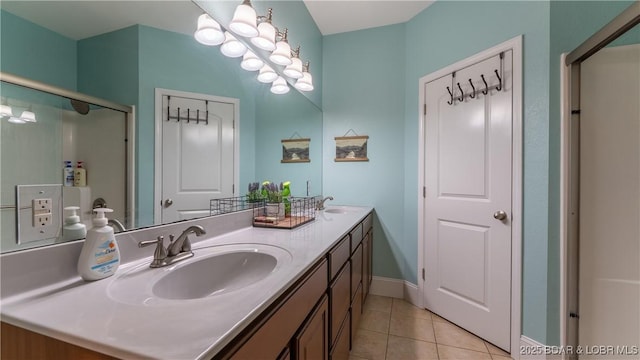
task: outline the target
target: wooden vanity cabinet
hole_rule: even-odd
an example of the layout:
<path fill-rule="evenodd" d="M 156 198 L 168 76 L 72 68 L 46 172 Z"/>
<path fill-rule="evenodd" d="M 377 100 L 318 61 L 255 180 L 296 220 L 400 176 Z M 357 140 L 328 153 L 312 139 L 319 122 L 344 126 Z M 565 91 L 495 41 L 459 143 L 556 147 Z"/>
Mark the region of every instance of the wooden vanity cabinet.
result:
<path fill-rule="evenodd" d="M 328 360 L 329 356 L 328 352 L 329 350 L 328 332 L 329 316 L 328 296 L 325 294 L 319 304 L 294 339 L 293 348 L 296 355 L 294 359 L 307 360 Z"/>

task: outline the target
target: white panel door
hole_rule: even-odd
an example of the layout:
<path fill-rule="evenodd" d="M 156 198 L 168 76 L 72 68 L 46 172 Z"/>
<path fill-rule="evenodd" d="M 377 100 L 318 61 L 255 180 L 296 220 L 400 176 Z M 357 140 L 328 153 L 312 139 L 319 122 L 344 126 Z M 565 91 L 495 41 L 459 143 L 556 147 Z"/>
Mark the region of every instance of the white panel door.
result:
<path fill-rule="evenodd" d="M 425 84 L 425 92 L 427 109 L 425 119 L 425 179 L 426 195 L 424 211 L 425 275 L 425 307 L 430 310 L 505 350 L 510 351 L 511 262 L 512 134 L 512 51 L 507 51 L 502 65 L 498 55 L 457 72 Z M 461 101 L 458 83 L 466 95 L 472 92 L 471 81 L 476 90 L 485 90 L 482 73 L 489 87 L 487 94 L 478 91 L 473 99 L 467 95 Z M 494 70 L 500 71 L 502 66 L 502 87 L 500 91 L 494 88 L 499 82 Z M 446 87 L 455 88 L 453 105 Z M 500 210 L 507 217 L 501 220 L 494 217 Z"/>
<path fill-rule="evenodd" d="M 579 344 L 585 346 L 602 345 L 621 346 L 615 350 L 604 353 L 608 359 L 622 358 L 626 359 L 637 358 L 638 354 L 623 350 L 625 346 L 640 345 L 640 44 L 602 49 L 581 64 L 580 139 L 579 276 Z"/>
<path fill-rule="evenodd" d="M 210 215 L 210 199 L 229 197 L 233 196 L 234 172 L 234 103 L 208 101 L 174 96 L 170 97 L 170 113 L 171 119 L 167 119 L 167 96 L 162 96 L 162 219 L 162 223 Z M 205 119 L 208 111 L 208 122 L 186 121 L 187 117 L 195 119 L 199 112 L 200 119 Z M 181 120 L 177 120 L 178 108 Z"/>

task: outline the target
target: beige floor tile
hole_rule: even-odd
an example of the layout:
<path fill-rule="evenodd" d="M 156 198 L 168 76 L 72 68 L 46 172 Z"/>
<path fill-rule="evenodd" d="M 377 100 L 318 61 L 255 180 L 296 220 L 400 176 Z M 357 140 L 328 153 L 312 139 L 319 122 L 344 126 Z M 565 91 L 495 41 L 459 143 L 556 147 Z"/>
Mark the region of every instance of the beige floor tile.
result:
<path fill-rule="evenodd" d="M 355 355 L 350 355 L 349 358 L 349 360 L 368 360 L 368 359 L 360 357 L 354 356 Z"/>
<path fill-rule="evenodd" d="M 433 321 L 437 321 L 441 322 L 450 323 L 449 321 L 445 319 L 434 313 L 431 313 L 430 311 L 432 318 Z"/>
<path fill-rule="evenodd" d="M 510 354 L 503 350 L 499 348 L 492 344 L 485 341 L 485 344 L 490 354 L 497 355 L 510 358 Z"/>
<path fill-rule="evenodd" d="M 483 340 L 464 330 L 452 324 L 443 322 L 435 321 L 433 323 L 435 331 L 435 336 L 437 344 L 447 345 L 472 350 L 489 353 L 488 352 Z"/>
<path fill-rule="evenodd" d="M 377 332 L 360 329 L 357 334 L 354 340 L 351 352 L 351 356 L 372 360 L 384 360 L 385 358 L 388 336 L 388 335 Z"/>
<path fill-rule="evenodd" d="M 404 337 L 431 342 L 435 342 L 435 338 L 432 321 L 428 319 L 425 319 L 410 317 L 399 316 L 394 313 L 391 317 L 389 332 L 392 335 Z"/>
<path fill-rule="evenodd" d="M 427 360 L 431 359 L 436 360 L 438 359 L 437 346 L 433 343 L 416 340 L 390 335 L 387 349 L 386 360 Z"/>
<path fill-rule="evenodd" d="M 374 295 L 369 294 L 364 305 L 364 310 L 372 310 L 389 313 L 391 312 L 392 302 L 392 298 Z"/>
<path fill-rule="evenodd" d="M 360 321 L 359 328 L 383 333 L 388 334 L 389 332 L 390 315 L 389 313 L 371 310 L 365 310 Z"/>
<path fill-rule="evenodd" d="M 503 356 L 495 354 L 491 354 L 492 359 L 495 360 L 511 360 L 513 359 L 509 356 Z"/>
<path fill-rule="evenodd" d="M 392 310 L 392 314 L 399 316 L 412 317 L 426 319 L 431 319 L 431 312 L 424 309 L 421 309 L 401 299 L 393 299 Z"/>
<path fill-rule="evenodd" d="M 449 346 L 438 344 L 437 346 L 439 358 L 441 360 L 448 360 L 452 359 L 457 360 L 491 360 L 491 355 L 486 352 L 481 352 L 465 349 Z"/>

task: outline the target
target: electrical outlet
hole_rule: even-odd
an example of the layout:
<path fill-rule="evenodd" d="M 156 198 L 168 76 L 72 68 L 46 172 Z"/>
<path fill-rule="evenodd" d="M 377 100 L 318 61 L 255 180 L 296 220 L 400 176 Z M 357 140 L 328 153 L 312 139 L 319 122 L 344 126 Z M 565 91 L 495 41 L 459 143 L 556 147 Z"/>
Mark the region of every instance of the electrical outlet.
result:
<path fill-rule="evenodd" d="M 38 199 L 33 199 L 32 202 L 33 209 L 34 213 L 38 213 L 51 212 L 52 206 L 52 199 L 48 198 L 42 198 Z M 47 210 L 49 211 L 44 211 Z"/>
<path fill-rule="evenodd" d="M 47 214 L 34 215 L 33 224 L 34 227 L 44 227 L 52 225 L 53 221 L 53 217 L 51 213 L 45 213 Z"/>
<path fill-rule="evenodd" d="M 22 244 L 34 242 L 54 242 L 61 235 L 62 223 L 62 185 L 58 184 L 46 185 L 16 185 L 16 203 L 18 210 L 16 213 L 17 231 L 17 244 Z"/>

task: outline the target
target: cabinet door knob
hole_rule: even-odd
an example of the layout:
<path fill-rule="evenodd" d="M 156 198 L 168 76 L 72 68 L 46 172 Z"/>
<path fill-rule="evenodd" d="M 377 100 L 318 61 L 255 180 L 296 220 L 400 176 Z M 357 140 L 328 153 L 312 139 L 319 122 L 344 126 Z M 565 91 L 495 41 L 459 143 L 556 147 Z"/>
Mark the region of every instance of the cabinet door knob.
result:
<path fill-rule="evenodd" d="M 507 219 L 507 215 L 506 212 L 501 210 L 494 213 L 493 216 L 494 218 L 501 221 Z"/>

